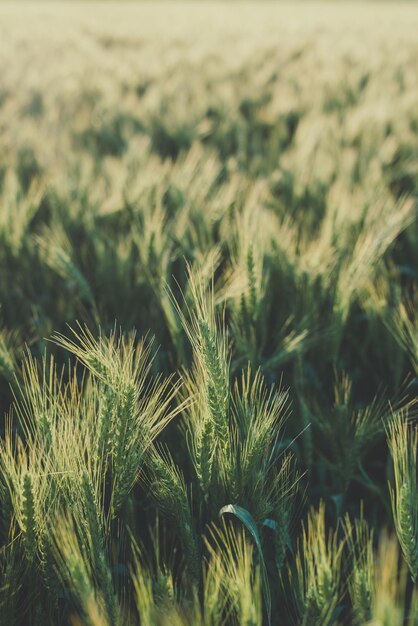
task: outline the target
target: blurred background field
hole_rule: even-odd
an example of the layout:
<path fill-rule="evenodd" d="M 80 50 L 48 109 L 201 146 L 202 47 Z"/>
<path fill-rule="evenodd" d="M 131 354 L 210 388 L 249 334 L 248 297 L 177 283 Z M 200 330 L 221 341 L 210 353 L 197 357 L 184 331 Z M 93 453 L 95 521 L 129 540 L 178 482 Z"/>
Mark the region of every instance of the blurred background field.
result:
<path fill-rule="evenodd" d="M 217 187 L 220 204 L 212 202 L 203 210 L 210 224 L 221 222 L 239 193 L 243 204 L 250 198 L 254 208 L 247 211 L 273 216 L 276 228 L 287 228 L 285 242 L 301 260 L 300 229 L 305 232 L 304 244 L 315 235 L 331 250 L 333 243 L 322 227 L 338 219 L 358 225 L 366 203 L 393 205 L 406 194 L 416 194 L 417 77 L 416 72 L 418 7 L 412 4 L 226 4 L 13 3 L 0 5 L 2 82 L 0 117 L 3 253 L 2 312 L 6 325 L 44 326 L 34 331 L 37 339 L 79 315 L 84 296 L 53 265 L 52 241 L 57 249 L 64 244 L 105 324 L 115 320 L 145 329 L 136 309 L 127 305 L 147 286 L 139 264 L 133 261 L 139 238 L 161 223 L 158 236 L 164 238 L 165 230 L 176 257 L 188 257 L 195 244 L 169 227 L 167 209 L 161 199 L 144 200 L 158 186 L 160 196 L 177 194 L 179 206 L 203 204 L 204 194 Z M 112 275 L 106 276 L 99 259 L 109 232 L 115 259 L 112 274 L 119 272 L 125 248 L 130 274 L 122 299 L 110 297 Z M 8 282 L 8 240 L 21 251 L 22 269 L 25 253 L 33 255 L 29 263 L 45 288 L 28 284 L 27 275 L 13 274 L 14 289 Z M 204 246 L 222 243 L 223 237 L 210 232 Z M 151 223 L 140 225 L 145 204 Z M 414 255 L 413 229 L 405 236 Z M 204 253 L 201 241 L 194 252 Z M 190 227 L 176 221 L 175 228 Z M 403 259 L 403 266 L 417 259 Z"/>
<path fill-rule="evenodd" d="M 418 238 L 418 5 L 412 2 L 182 3 L 87 2 L 83 3 L 0 3 L 0 408 L 2 414 L 0 460 L 0 611 L 5 624 L 57 624 L 58 615 L 75 624 L 133 624 L 140 614 L 143 624 L 262 624 L 334 624 L 402 625 L 418 623 L 418 505 L 414 425 L 418 364 L 417 306 Z M 134 354 L 141 337 L 154 336 L 150 369 L 136 370 Z M 119 448 L 100 451 L 107 410 Z M 78 322 L 93 333 L 75 340 L 79 348 L 52 334 L 69 335 Z M 261 378 L 267 395 L 274 388 L 288 389 L 288 401 L 263 397 Z M 122 334 L 136 329 L 137 339 L 108 340 L 116 326 Z M 222 528 L 218 512 L 230 504 L 226 517 L 236 519 L 234 527 Z M 204 476 L 203 446 L 208 446 L 211 479 Z M 273 417 L 286 412 L 279 402 L 289 403 L 286 424 Z M 168 393 L 167 376 L 183 390 Z M 59 474 L 72 476 L 68 483 L 46 478 Z M 175 552 L 171 572 L 160 564 Z M 338 529 L 328 544 L 324 527 Z M 77 358 L 82 363 L 72 375 L 69 364 Z M 401 575 L 391 579 L 384 562 Z M 137 555 L 135 541 L 148 558 Z M 158 514 L 159 527 L 149 534 Z M 218 581 L 229 580 L 227 592 Z"/>

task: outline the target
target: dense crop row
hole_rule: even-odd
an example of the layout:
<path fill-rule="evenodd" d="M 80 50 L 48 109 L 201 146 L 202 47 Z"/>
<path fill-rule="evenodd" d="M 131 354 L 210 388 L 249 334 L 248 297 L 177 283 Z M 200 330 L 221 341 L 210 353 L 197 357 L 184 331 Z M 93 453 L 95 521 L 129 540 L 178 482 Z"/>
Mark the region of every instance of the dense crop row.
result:
<path fill-rule="evenodd" d="M 239 5 L 146 5 L 24 6 L 1 7 L 0 174 L 0 624 L 10 626 L 157 626 L 418 625 L 418 518 L 416 409 L 418 365 L 418 227 L 418 80 L 417 9 L 412 5 L 333 6 Z"/>

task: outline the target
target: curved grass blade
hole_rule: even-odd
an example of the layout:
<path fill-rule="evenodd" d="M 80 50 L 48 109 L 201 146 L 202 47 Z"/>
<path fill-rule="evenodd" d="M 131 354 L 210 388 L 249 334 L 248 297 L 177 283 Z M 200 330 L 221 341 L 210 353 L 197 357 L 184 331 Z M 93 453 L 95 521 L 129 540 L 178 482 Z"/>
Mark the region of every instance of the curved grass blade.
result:
<path fill-rule="evenodd" d="M 271 595 L 266 566 L 265 564 L 260 535 L 257 524 L 248 510 L 238 505 L 228 504 L 221 508 L 219 512 L 219 518 L 226 514 L 234 515 L 245 527 L 251 536 L 257 548 L 260 562 L 260 569 L 262 581 L 263 594 L 266 606 L 268 619 L 268 623 L 271 624 Z"/>

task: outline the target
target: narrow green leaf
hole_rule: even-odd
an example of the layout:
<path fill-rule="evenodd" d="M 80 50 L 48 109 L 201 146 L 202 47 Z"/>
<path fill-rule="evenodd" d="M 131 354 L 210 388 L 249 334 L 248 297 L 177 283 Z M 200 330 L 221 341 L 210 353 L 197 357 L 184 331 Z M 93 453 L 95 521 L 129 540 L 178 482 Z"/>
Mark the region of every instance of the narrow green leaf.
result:
<path fill-rule="evenodd" d="M 221 508 L 219 512 L 219 518 L 226 514 L 231 514 L 238 518 L 240 521 L 247 529 L 255 543 L 258 551 L 260 563 L 264 600 L 265 600 L 269 625 L 271 622 L 271 598 L 270 589 L 267 572 L 265 564 L 260 535 L 257 524 L 248 510 L 238 505 L 229 504 Z"/>

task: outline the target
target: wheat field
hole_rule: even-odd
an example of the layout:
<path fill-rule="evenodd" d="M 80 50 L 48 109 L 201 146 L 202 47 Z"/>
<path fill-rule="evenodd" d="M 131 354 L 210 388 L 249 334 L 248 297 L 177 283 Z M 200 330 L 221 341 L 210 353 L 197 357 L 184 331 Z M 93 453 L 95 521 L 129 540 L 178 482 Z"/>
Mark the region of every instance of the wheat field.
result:
<path fill-rule="evenodd" d="M 418 440 L 416 403 L 418 396 L 418 4 L 411 2 L 15 2 L 0 3 L 0 626 L 418 626 Z"/>

